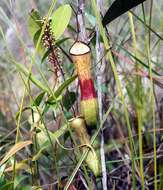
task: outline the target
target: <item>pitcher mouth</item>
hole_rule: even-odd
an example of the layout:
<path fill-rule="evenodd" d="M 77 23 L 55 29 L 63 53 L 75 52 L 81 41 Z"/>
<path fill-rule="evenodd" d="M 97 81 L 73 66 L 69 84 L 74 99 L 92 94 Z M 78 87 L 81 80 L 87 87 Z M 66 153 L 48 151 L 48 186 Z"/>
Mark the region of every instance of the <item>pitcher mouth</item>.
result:
<path fill-rule="evenodd" d="M 76 119 L 83 119 L 85 118 L 81 115 L 79 115 L 77 116 L 72 118 L 67 121 L 71 122 L 74 121 Z"/>
<path fill-rule="evenodd" d="M 91 48 L 84 42 L 80 41 L 78 41 L 74 42 L 74 43 L 71 47 L 69 53 L 74 56 L 79 56 L 84 55 L 88 53 L 90 53 Z"/>

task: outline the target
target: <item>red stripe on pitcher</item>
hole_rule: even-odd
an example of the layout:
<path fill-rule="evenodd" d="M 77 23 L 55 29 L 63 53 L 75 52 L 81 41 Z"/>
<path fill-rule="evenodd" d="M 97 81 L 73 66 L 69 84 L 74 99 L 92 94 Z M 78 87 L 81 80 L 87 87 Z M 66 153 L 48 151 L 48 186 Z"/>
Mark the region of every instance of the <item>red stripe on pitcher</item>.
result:
<path fill-rule="evenodd" d="M 93 81 L 92 79 L 84 79 L 86 80 L 81 80 L 79 81 L 81 92 L 81 100 L 87 100 L 92 98 L 96 98 L 97 97 L 94 86 Z"/>

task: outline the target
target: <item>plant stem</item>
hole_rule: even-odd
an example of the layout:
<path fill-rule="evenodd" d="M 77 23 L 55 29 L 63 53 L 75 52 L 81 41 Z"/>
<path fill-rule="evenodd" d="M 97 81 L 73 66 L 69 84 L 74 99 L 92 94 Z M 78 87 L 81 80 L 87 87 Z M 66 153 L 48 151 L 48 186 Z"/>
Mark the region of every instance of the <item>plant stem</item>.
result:
<path fill-rule="evenodd" d="M 139 149 L 140 165 L 140 175 L 142 183 L 142 190 L 144 190 L 144 181 L 143 164 L 143 157 L 142 134 L 142 113 L 141 113 L 143 108 L 142 101 L 142 96 L 141 98 L 142 93 L 141 82 L 141 77 L 137 75 L 136 78 L 136 86 L 135 90 L 136 98 L 136 111 L 138 123 L 138 133 L 139 145 Z M 130 26 L 132 35 L 133 45 L 133 49 L 135 53 L 135 57 L 137 57 L 136 36 L 134 26 L 133 17 L 131 13 L 129 11 L 128 16 L 129 14 Z M 139 67 L 137 63 L 135 67 L 137 73 L 139 71 Z"/>

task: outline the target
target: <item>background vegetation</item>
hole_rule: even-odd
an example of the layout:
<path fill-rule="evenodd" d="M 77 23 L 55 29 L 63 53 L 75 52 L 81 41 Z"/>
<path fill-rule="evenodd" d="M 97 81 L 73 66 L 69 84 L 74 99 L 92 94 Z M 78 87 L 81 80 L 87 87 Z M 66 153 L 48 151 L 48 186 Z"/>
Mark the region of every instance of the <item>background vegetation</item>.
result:
<path fill-rule="evenodd" d="M 16 189 L 20 190 L 37 189 L 106 189 L 163 189 L 162 140 L 163 114 L 163 70 L 162 61 L 163 57 L 162 50 L 163 30 L 162 17 L 163 2 L 159 0 L 155 1 L 149 0 L 121 16 L 109 24 L 105 33 L 101 23 L 100 16 L 105 14 L 108 8 L 112 4 L 112 0 L 93 1 L 72 1 L 60 0 L 56 1 L 44 0 L 0 0 L 0 7 L 0 126 L 0 190 Z M 69 126 L 68 120 L 80 114 L 80 91 L 78 82 L 75 75 L 75 67 L 69 54 L 69 49 L 77 38 L 81 39 L 90 44 L 92 56 L 92 72 L 94 76 L 94 81 L 98 96 L 99 108 L 99 121 L 95 130 L 89 131 L 91 138 L 100 160 L 102 171 L 101 176 L 95 177 L 84 161 L 84 155 L 80 152 L 80 148 L 75 142 L 74 133 Z M 57 8 L 65 4 L 69 4 L 72 14 L 68 25 L 62 34 L 57 40 L 55 46 L 59 48 L 56 56 L 61 67 L 56 75 L 53 65 L 49 61 L 45 52 L 41 52 L 41 46 L 36 39 L 34 44 L 29 27 L 29 15 L 32 9 L 38 9 L 42 19 L 46 15 L 45 24 Z M 69 14 L 65 11 L 58 21 L 59 25 L 63 18 L 69 20 L 65 17 Z M 83 12 L 82 19 L 78 14 L 79 24 L 76 16 L 80 7 Z M 96 37 L 92 39 L 92 34 L 96 30 Z"/>

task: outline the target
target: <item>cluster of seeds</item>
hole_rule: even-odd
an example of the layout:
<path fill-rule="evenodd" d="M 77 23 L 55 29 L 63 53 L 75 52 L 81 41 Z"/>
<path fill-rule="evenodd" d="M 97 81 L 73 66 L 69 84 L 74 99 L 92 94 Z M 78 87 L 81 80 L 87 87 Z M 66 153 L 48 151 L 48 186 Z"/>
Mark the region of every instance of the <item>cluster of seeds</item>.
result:
<path fill-rule="evenodd" d="M 49 62 L 51 63 L 53 67 L 52 69 L 56 76 L 58 76 L 59 71 L 61 71 L 61 64 L 60 66 L 61 61 L 59 48 L 55 45 L 55 39 L 51 29 L 51 19 L 49 19 L 46 24 L 46 25 L 42 39 L 43 41 L 44 46 L 47 50 L 49 52 L 48 57 Z M 46 19 L 44 16 L 42 24 L 44 24 Z"/>

